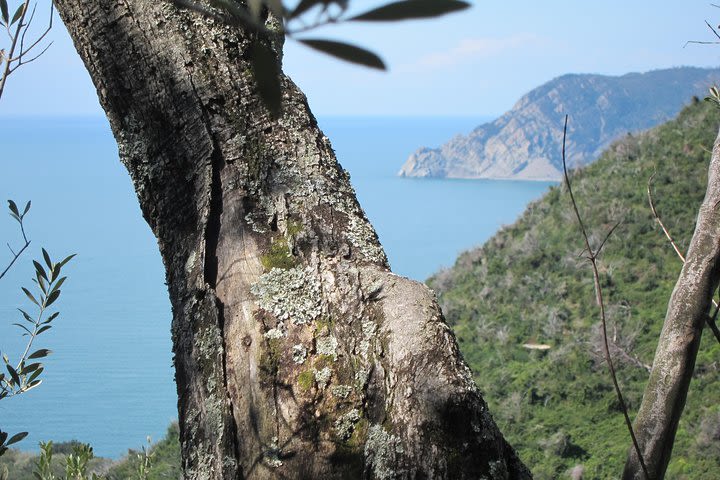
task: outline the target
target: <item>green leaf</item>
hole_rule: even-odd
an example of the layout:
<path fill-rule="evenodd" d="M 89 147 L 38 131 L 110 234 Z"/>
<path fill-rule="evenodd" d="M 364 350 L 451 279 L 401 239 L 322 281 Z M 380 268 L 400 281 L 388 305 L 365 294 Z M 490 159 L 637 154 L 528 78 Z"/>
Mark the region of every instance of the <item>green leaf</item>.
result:
<path fill-rule="evenodd" d="M 5 445 L 9 446 L 18 442 L 24 439 L 28 434 L 28 432 L 21 432 L 17 434 L 16 434 L 9 439 Z"/>
<path fill-rule="evenodd" d="M 30 335 L 32 335 L 32 332 L 25 326 L 21 324 L 17 323 L 13 323 L 13 325 L 17 326 L 24 330 L 25 331 Z"/>
<path fill-rule="evenodd" d="M 60 289 L 60 288 L 64 283 L 67 278 L 68 277 L 64 277 L 60 278 L 50 291 L 50 295 L 51 294 Z"/>
<path fill-rule="evenodd" d="M 44 279 L 48 280 L 48 277 L 46 272 L 44 268 L 40 263 L 35 260 L 33 260 L 33 264 L 35 267 L 37 275 L 38 274 L 44 278 Z"/>
<path fill-rule="evenodd" d="M 70 255 L 57 264 L 60 268 L 64 267 L 70 260 L 76 256 L 76 254 L 71 254 L 73 255 Z"/>
<path fill-rule="evenodd" d="M 40 274 L 36 271 L 36 279 L 34 279 L 35 282 L 39 287 L 44 294 L 47 294 L 47 289 L 45 280 L 44 280 Z"/>
<path fill-rule="evenodd" d="M 278 60 L 274 51 L 264 42 L 257 40 L 252 43 L 250 52 L 251 56 L 252 71 L 254 76 L 261 99 L 273 118 L 277 119 L 280 115 L 282 107 L 282 97 L 280 79 L 281 74 Z"/>
<path fill-rule="evenodd" d="M 36 359 L 45 357 L 52 353 L 52 351 L 48 349 L 39 349 L 31 354 L 28 358 L 29 359 Z"/>
<path fill-rule="evenodd" d="M 9 15 L 7 1 L 5 0 L 0 0 L 0 11 L 2 15 L 2 19 L 4 24 L 7 25 L 8 23 Z"/>
<path fill-rule="evenodd" d="M 0 431 L 0 445 L 4 444 L 8 436 L 8 433 L 1 430 Z M 0 0 L 1 1 L 3 0 Z"/>
<path fill-rule="evenodd" d="M 37 370 L 42 367 L 42 363 L 32 363 L 32 364 L 25 366 L 21 369 L 21 374 L 26 375 L 31 373 Z"/>
<path fill-rule="evenodd" d="M 39 335 L 48 330 L 53 327 L 49 325 L 42 326 L 44 327 L 39 328 L 36 334 L 36 336 Z"/>
<path fill-rule="evenodd" d="M 47 319 L 41 322 L 41 324 L 47 324 L 51 323 L 54 319 L 58 317 L 60 313 L 58 312 L 54 312 L 54 313 L 50 315 Z"/>
<path fill-rule="evenodd" d="M 18 219 L 19 217 L 19 212 L 16 203 L 12 200 L 8 200 L 9 208 L 13 215 L 14 214 Z M 7 4 L 4 2 L 7 0 L 0 0 L 0 6 L 1 8 L 4 4 L 4 8 L 2 8 L 3 12 L 3 18 L 6 22 L 7 14 Z"/>
<path fill-rule="evenodd" d="M 320 39 L 299 39 L 299 42 L 309 47 L 340 59 L 353 63 L 382 70 L 386 69 L 384 62 L 374 53 L 362 48 L 352 45 L 340 42 Z"/>
<path fill-rule="evenodd" d="M 19 310 L 27 322 L 35 324 L 35 321 L 28 313 L 23 310 L 18 308 L 18 312 Z"/>
<path fill-rule="evenodd" d="M 396 21 L 412 19 L 437 17 L 446 14 L 468 8 L 470 4 L 464 1 L 450 0 L 405 0 L 391 3 L 350 18 L 351 21 Z"/>
<path fill-rule="evenodd" d="M 42 380 L 33 380 L 35 381 L 30 381 L 24 389 L 25 390 L 22 391 L 27 392 L 34 388 L 38 386 L 42 383 Z"/>
<path fill-rule="evenodd" d="M 44 368 L 39 368 L 33 372 L 27 380 L 29 384 L 32 384 L 41 373 L 43 372 Z"/>
<path fill-rule="evenodd" d="M 48 307 L 54 303 L 60 295 L 61 291 L 59 290 L 55 290 L 48 296 L 46 301 L 45 306 Z"/>
<path fill-rule="evenodd" d="M 31 301 L 38 306 L 40 306 L 40 305 L 33 295 L 30 292 L 27 288 L 23 287 L 21 287 L 22 290 Z"/>
<path fill-rule="evenodd" d="M 49 270 L 52 271 L 53 269 L 53 265 L 49 255 L 47 251 L 43 248 L 41 248 L 42 254 L 45 262 Z"/>
<path fill-rule="evenodd" d="M 21 384 L 19 376 L 16 370 L 8 363 L 6 366 L 7 370 L 10 375 L 12 379 L 12 380 L 16 386 L 20 386 Z"/>
<path fill-rule="evenodd" d="M 22 3 L 18 8 L 15 14 L 14 15 L 11 23 L 15 23 L 20 17 L 25 6 L 25 3 Z M 31 207 L 31 201 L 28 201 L 21 216 L 24 217 L 29 211 Z"/>

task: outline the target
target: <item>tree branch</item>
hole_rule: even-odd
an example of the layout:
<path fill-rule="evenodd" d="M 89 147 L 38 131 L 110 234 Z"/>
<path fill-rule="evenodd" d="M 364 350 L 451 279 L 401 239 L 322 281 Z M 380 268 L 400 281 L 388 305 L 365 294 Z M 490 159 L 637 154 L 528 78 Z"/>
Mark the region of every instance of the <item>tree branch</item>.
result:
<path fill-rule="evenodd" d="M 603 347 L 606 361 L 618 400 L 637 455 L 641 466 L 647 480 L 651 478 L 645 465 L 636 436 L 633 429 L 632 423 L 629 417 L 627 407 L 617 380 L 617 377 L 610 351 L 607 332 L 607 325 L 605 309 L 602 291 L 597 264 L 597 255 L 600 249 L 596 253 L 591 246 L 587 232 L 576 202 L 572 189 L 567 168 L 565 155 L 568 118 L 566 114 L 563 133 L 562 152 L 562 158 L 564 179 L 566 183 L 576 217 L 579 223 L 588 256 L 587 258 L 592 266 L 594 283 L 596 295 L 596 300 L 600 310 L 600 317 L 602 329 L 603 341 Z M 607 236 L 601 246 L 607 241 Z M 610 233 L 618 226 L 614 226 Z"/>
<path fill-rule="evenodd" d="M 647 185 L 647 192 L 649 204 L 654 217 L 658 223 L 683 264 L 685 263 L 685 256 L 682 254 L 673 238 L 662 221 L 655 207 L 651 189 L 651 185 L 656 173 L 653 173 L 649 179 Z M 718 329 L 714 316 L 708 316 L 706 322 L 713 333 L 717 341 L 720 343 L 720 329 Z M 720 308 L 720 307 L 714 299 L 712 302 L 716 309 Z"/>

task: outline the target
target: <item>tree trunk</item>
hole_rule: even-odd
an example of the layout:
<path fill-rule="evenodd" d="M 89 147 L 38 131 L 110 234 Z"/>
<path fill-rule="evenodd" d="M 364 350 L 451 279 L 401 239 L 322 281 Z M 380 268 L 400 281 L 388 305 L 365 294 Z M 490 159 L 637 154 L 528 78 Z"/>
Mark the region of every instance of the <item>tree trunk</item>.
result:
<path fill-rule="evenodd" d="M 431 293 L 424 285 L 392 274 L 375 233 L 358 204 L 346 172 L 338 165 L 328 139 L 321 133 L 302 93 L 287 78 L 283 82 L 283 117 L 272 121 L 259 99 L 249 68 L 247 53 L 253 35 L 174 8 L 171 4 L 156 0 L 56 0 L 57 7 L 91 75 L 119 146 L 120 157 L 130 173 L 145 217 L 157 238 L 165 267 L 173 314 L 173 335 L 183 468 L 186 479 L 291 478 L 304 479 L 529 478 L 529 474 L 496 427 Z"/>
<path fill-rule="evenodd" d="M 710 311 L 713 293 L 717 289 L 720 275 L 720 135 L 714 146 L 708 174 L 708 184 L 705 198 L 700 208 L 695 230 L 686 256 L 686 260 L 671 297 L 652 368 L 634 428 L 651 480 L 659 480 L 664 477 L 670 458 L 677 428 L 686 400 L 700 342 L 702 330 Z M 646 479 L 635 451 L 631 448 L 623 475 L 624 480 Z"/>

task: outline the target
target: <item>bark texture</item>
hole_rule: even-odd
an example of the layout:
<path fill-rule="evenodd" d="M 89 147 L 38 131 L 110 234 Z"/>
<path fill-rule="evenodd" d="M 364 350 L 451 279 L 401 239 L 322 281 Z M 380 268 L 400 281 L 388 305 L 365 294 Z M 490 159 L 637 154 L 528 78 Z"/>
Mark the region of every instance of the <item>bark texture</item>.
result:
<path fill-rule="evenodd" d="M 720 135 L 714 145 L 709 170 L 707 192 L 699 212 L 695 230 L 686 256 L 686 260 L 671 297 L 652 368 L 634 428 L 651 480 L 658 480 L 664 477 L 671 454 L 677 428 L 685 404 L 703 329 L 710 311 L 713 293 L 717 289 L 720 278 Z M 625 467 L 623 476 L 625 480 L 645 478 L 635 451 L 631 448 Z"/>
<path fill-rule="evenodd" d="M 497 429 L 431 293 L 424 285 L 393 275 L 375 233 L 358 204 L 345 171 L 338 164 L 328 140 L 319 129 L 301 92 L 285 78 L 282 119 L 271 121 L 259 99 L 249 69 L 247 52 L 253 33 L 238 31 L 155 0 L 56 0 L 57 7 L 91 75 L 118 143 L 120 155 L 132 178 L 145 217 L 157 238 L 164 262 L 173 313 L 173 337 L 184 475 L 188 479 L 290 478 L 297 479 L 400 479 L 529 478 L 529 473 Z"/>

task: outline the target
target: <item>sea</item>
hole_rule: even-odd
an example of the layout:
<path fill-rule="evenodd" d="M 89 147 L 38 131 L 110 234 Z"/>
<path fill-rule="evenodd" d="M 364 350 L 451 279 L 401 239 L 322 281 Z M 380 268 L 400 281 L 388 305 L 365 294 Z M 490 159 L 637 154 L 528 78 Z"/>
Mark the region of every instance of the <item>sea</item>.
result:
<path fill-rule="evenodd" d="M 55 261 L 69 254 L 78 254 L 63 270 L 68 277 L 56 306 L 60 312 L 51 329 L 37 338 L 34 346 L 54 351 L 46 360 L 42 384 L 26 394 L 0 401 L 0 429 L 11 434 L 28 430 L 29 436 L 16 446 L 24 450 L 38 450 L 38 442 L 78 440 L 92 444 L 96 455 L 116 459 L 146 444 L 148 437 L 158 441 L 177 417 L 170 337 L 171 311 L 156 241 L 141 215 L 129 177 L 121 163 L 106 119 L 98 117 L 0 117 L 0 201 L 14 199 L 22 210 L 28 199 L 33 202 L 24 224 L 31 246 L 0 283 L 0 350 L 13 359 L 23 350 L 26 338 L 14 323 L 22 321 L 17 308 L 34 311 L 19 287 L 32 288 L 32 259 L 40 259 L 43 246 Z M 451 266 L 459 253 L 483 243 L 503 225 L 512 223 L 529 203 L 544 194 L 552 182 L 428 179 L 401 178 L 396 175 L 408 155 L 421 146 L 434 147 L 490 119 L 488 115 L 473 117 L 320 117 L 318 122 L 331 140 L 341 165 L 349 171 L 360 202 L 377 231 L 396 273 L 421 281 L 442 268 Z M 0 264 L 3 268 L 12 255 L 7 247 L 18 249 L 22 240 L 16 221 L 3 213 L 0 217 Z"/>

